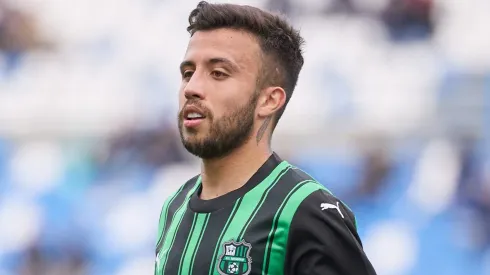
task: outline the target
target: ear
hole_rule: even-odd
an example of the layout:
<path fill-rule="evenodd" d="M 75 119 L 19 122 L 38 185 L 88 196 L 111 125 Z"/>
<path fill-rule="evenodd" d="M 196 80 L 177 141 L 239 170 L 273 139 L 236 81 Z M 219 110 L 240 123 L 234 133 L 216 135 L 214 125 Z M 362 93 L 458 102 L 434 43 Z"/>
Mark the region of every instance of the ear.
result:
<path fill-rule="evenodd" d="M 261 93 L 259 97 L 257 108 L 257 113 L 259 117 L 263 118 L 268 117 L 272 115 L 278 111 L 282 107 L 283 107 L 286 101 L 286 93 L 283 88 L 279 87 L 266 87 Z"/>

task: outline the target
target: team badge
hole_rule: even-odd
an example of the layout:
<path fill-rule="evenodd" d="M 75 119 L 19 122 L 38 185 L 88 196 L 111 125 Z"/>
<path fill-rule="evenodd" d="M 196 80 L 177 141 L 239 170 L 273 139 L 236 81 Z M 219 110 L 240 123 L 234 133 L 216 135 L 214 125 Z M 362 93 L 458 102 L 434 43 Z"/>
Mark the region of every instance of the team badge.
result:
<path fill-rule="evenodd" d="M 218 272 L 222 275 L 248 275 L 251 271 L 251 267 L 252 259 L 250 256 L 251 244 L 244 242 L 246 241 L 236 242 L 233 240 L 223 244 L 223 252 L 220 256 L 217 264 Z"/>

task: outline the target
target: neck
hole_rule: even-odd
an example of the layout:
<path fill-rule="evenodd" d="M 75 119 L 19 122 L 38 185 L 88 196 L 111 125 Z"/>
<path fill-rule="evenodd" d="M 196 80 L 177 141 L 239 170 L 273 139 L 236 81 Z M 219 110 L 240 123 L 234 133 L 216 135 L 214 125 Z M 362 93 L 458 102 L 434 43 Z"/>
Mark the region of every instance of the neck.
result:
<path fill-rule="evenodd" d="M 203 160 L 201 168 L 202 186 L 201 199 L 208 200 L 218 197 L 242 187 L 267 160 L 271 156 L 272 152 L 270 148 L 267 144 L 257 144 L 253 138 L 250 141 L 235 150 L 230 154 L 222 158 L 216 159 L 211 159 Z"/>

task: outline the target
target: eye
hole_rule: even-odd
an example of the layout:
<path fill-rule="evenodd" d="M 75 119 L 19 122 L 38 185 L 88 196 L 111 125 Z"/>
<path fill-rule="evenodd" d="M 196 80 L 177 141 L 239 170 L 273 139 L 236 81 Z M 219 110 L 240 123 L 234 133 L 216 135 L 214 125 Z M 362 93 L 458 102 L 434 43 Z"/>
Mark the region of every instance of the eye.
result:
<path fill-rule="evenodd" d="M 182 73 L 182 78 L 187 80 L 191 78 L 194 72 L 189 70 L 187 70 Z"/>
<path fill-rule="evenodd" d="M 222 79 L 227 77 L 229 76 L 225 73 L 221 71 L 212 71 L 211 75 L 215 78 L 218 79 Z"/>

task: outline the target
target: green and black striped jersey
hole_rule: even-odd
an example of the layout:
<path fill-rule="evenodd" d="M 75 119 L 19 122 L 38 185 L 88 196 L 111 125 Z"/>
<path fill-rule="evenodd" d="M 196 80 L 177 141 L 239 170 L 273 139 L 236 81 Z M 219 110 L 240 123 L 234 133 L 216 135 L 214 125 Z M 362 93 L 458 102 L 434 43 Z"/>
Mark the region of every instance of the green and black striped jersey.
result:
<path fill-rule="evenodd" d="M 371 275 L 376 273 L 364 252 L 356 228 L 355 219 L 351 211 L 320 184 L 304 172 L 273 154 L 243 187 L 227 194 L 211 200 L 201 200 L 199 196 L 201 185 L 200 177 L 196 176 L 185 184 L 164 203 L 160 218 L 156 251 L 155 275 L 184 275 L 193 274 L 212 275 L 245 274 L 270 275 L 341 275 Z"/>

